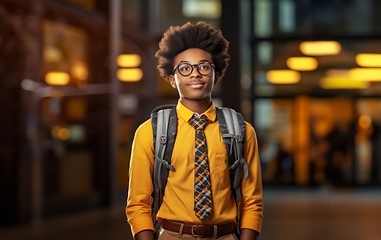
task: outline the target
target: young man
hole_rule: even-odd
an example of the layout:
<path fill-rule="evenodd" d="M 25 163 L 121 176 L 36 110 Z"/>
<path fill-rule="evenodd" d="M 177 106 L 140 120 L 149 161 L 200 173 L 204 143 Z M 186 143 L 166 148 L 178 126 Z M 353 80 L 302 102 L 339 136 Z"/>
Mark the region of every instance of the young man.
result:
<path fill-rule="evenodd" d="M 216 108 L 212 100 L 212 92 L 214 85 L 218 83 L 224 75 L 230 57 L 228 53 L 228 41 L 222 36 L 221 31 L 215 29 L 210 25 L 202 22 L 195 24 L 188 23 L 181 26 L 172 26 L 165 32 L 155 56 L 159 59 L 158 68 L 161 76 L 171 84 L 179 92 L 179 98 L 176 109 L 177 115 L 177 133 L 171 160 L 174 170 L 169 172 L 168 179 L 162 204 L 156 217 L 162 224 L 159 239 L 236 239 L 234 232 L 234 226 L 237 214 L 240 214 L 240 239 L 247 240 L 255 240 L 260 232 L 262 220 L 262 185 L 259 156 L 256 135 L 254 129 L 249 123 L 245 122 L 246 131 L 244 147 L 244 155 L 248 168 L 248 177 L 242 180 L 242 198 L 238 211 L 231 189 L 229 171 L 228 154 L 219 128 L 219 124 L 216 114 Z M 152 119 L 148 119 L 136 131 L 131 154 L 130 165 L 130 176 L 129 189 L 126 210 L 128 221 L 135 239 L 153 239 L 154 235 L 150 197 L 154 188 L 153 184 L 154 150 L 152 123 Z M 205 225 L 212 230 L 207 233 L 195 234 L 195 230 L 202 229 Z M 207 123 L 201 130 L 195 127 L 199 120 Z M 202 141 L 205 147 L 195 146 L 195 141 Z M 194 173 L 196 169 L 204 169 L 204 173 Z M 198 209 L 202 202 L 207 205 Z M 197 152 L 205 150 L 204 155 Z M 195 201 L 195 190 L 197 196 Z M 204 140 L 195 140 L 199 138 Z"/>

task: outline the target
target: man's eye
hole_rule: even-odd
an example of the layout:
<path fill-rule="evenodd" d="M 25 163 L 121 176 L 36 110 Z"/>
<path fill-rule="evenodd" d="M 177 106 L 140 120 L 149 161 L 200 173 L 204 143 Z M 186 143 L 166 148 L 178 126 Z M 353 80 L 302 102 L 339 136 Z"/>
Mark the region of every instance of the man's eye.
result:
<path fill-rule="evenodd" d="M 210 66 L 207 64 L 201 64 L 200 66 L 199 64 L 199 69 L 202 70 L 209 70 Z"/>
<path fill-rule="evenodd" d="M 186 65 L 182 65 L 178 68 L 182 71 L 189 71 L 190 67 Z"/>

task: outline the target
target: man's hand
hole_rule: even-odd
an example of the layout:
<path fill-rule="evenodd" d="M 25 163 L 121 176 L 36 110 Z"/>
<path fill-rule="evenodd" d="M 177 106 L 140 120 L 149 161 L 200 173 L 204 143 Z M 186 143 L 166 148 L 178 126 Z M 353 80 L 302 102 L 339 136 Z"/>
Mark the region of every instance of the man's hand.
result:
<path fill-rule="evenodd" d="M 248 229 L 244 228 L 246 229 L 241 229 L 240 234 L 240 240 L 256 240 L 259 234 L 258 232 L 251 229 Z"/>

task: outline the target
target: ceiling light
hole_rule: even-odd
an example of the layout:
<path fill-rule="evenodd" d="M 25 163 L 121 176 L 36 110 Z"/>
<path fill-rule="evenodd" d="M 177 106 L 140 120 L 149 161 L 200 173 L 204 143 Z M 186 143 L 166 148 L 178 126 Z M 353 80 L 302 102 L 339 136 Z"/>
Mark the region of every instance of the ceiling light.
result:
<path fill-rule="evenodd" d="M 119 67 L 138 67 L 141 63 L 141 59 L 140 55 L 136 54 L 122 54 L 118 56 L 116 61 Z"/>
<path fill-rule="evenodd" d="M 266 77 L 269 82 L 275 84 L 293 84 L 299 82 L 301 77 L 299 72 L 291 70 L 271 70 L 266 73 Z"/>
<path fill-rule="evenodd" d="M 350 69 L 348 74 L 350 78 L 365 81 L 381 81 L 381 68 L 352 68 L 354 69 Z"/>
<path fill-rule="evenodd" d="M 363 89 L 368 87 L 369 86 L 369 82 L 361 81 L 357 81 L 347 77 L 325 77 L 320 80 L 320 86 L 324 89 Z"/>
<path fill-rule="evenodd" d="M 341 44 L 335 41 L 305 41 L 307 42 L 302 42 L 300 45 L 300 49 L 303 54 L 308 55 L 315 56 L 334 55 L 339 54 L 341 51 Z"/>
<path fill-rule="evenodd" d="M 68 73 L 64 72 L 48 72 L 45 76 L 45 82 L 50 85 L 66 85 L 69 83 L 70 79 L 70 77 Z"/>
<path fill-rule="evenodd" d="M 357 64 L 362 67 L 381 67 L 381 54 L 370 53 L 366 54 L 364 53 L 360 53 L 362 54 L 357 54 L 355 59 Z"/>
<path fill-rule="evenodd" d="M 287 59 L 286 63 L 289 68 L 293 70 L 302 71 L 310 71 L 315 70 L 318 66 L 318 62 L 315 58 L 311 57 L 291 57 Z"/>
<path fill-rule="evenodd" d="M 119 69 L 117 72 L 117 76 L 120 81 L 127 82 L 136 82 L 141 80 L 143 76 L 143 73 L 141 69 L 139 68 L 133 68 L 129 69 Z"/>

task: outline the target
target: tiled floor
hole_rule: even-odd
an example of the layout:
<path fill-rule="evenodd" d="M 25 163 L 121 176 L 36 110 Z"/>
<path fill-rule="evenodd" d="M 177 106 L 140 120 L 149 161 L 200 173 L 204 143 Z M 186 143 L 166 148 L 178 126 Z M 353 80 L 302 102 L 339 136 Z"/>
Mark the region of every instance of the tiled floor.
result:
<path fill-rule="evenodd" d="M 280 189 L 268 188 L 264 193 L 265 208 L 262 232 L 259 239 L 264 240 L 357 240 L 381 240 L 381 189 L 356 190 L 308 189 Z M 125 240 L 132 239 L 125 219 L 123 206 L 119 209 L 105 210 L 78 215 L 58 218 L 36 225 L 0 228 L 0 240 L 6 240 L 88 240 Z"/>

